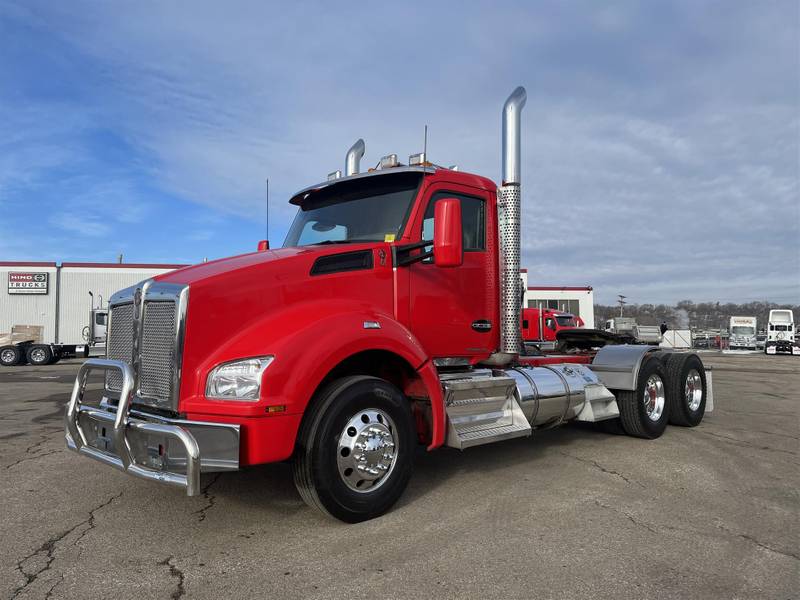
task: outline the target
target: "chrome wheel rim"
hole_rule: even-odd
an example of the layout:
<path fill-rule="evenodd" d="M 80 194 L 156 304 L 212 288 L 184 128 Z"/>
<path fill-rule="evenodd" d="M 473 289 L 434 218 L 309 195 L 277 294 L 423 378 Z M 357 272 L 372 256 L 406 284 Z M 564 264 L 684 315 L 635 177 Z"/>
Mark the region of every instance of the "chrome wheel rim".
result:
<path fill-rule="evenodd" d="M 374 491 L 388 480 L 397 462 L 398 446 L 395 436 L 396 428 L 391 418 L 380 409 L 366 409 L 360 411 L 349 420 L 340 434 L 337 445 L 337 465 L 340 477 L 347 487 L 353 491 L 361 493 Z"/>
<path fill-rule="evenodd" d="M 701 376 L 697 370 L 693 369 L 687 375 L 685 386 L 685 399 L 688 406 L 691 411 L 696 411 L 699 407 L 702 401 L 703 389 Z"/>
<path fill-rule="evenodd" d="M 663 413 L 665 404 L 665 392 L 663 382 L 660 376 L 656 374 L 652 374 L 647 380 L 645 385 L 642 399 L 646 414 L 651 421 L 658 421 L 661 417 Z"/>
<path fill-rule="evenodd" d="M 12 350 L 4 350 L 0 356 L 0 360 L 1 358 L 3 363 L 9 363 L 16 358 L 16 353 Z"/>
<path fill-rule="evenodd" d="M 33 362 L 43 362 L 46 357 L 44 350 L 40 349 L 35 349 L 31 351 L 30 357 Z"/>

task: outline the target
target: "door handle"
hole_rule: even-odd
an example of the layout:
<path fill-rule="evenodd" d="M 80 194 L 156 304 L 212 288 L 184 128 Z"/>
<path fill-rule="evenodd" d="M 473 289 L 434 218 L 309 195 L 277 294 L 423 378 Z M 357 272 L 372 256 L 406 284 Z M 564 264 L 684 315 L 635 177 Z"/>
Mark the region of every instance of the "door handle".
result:
<path fill-rule="evenodd" d="M 479 332 L 487 332 L 491 330 L 492 326 L 491 322 L 489 320 L 481 319 L 474 321 L 471 325 L 472 329 Z"/>

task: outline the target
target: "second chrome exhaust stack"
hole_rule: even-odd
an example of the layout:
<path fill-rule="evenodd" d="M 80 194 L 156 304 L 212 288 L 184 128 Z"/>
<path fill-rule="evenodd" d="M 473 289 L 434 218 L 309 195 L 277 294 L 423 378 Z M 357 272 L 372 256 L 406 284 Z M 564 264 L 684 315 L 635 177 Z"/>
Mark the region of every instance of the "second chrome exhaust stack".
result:
<path fill-rule="evenodd" d="M 351 176 L 359 173 L 360 165 L 360 161 L 365 152 L 365 144 L 363 139 L 359 139 L 351 146 L 346 155 L 345 176 Z"/>
<path fill-rule="evenodd" d="M 517 87 L 504 103 L 502 114 L 502 183 L 497 192 L 500 253 L 500 298 L 501 336 L 499 356 L 494 356 L 495 362 L 508 362 L 521 351 L 521 310 L 522 294 L 520 274 L 521 226 L 521 112 L 527 100 L 527 95 L 524 87 Z"/>

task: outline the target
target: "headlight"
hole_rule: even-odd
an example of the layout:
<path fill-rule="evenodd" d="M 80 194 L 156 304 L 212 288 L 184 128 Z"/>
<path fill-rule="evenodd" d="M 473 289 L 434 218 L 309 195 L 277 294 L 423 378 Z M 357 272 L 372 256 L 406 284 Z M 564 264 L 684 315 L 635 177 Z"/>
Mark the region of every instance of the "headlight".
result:
<path fill-rule="evenodd" d="M 234 400 L 254 402 L 259 400 L 260 395 L 261 377 L 266 368 L 270 365 L 274 358 L 273 355 L 255 358 L 243 359 L 222 364 L 214 368 L 208 376 L 206 388 L 206 396 L 210 398 L 228 400 Z"/>

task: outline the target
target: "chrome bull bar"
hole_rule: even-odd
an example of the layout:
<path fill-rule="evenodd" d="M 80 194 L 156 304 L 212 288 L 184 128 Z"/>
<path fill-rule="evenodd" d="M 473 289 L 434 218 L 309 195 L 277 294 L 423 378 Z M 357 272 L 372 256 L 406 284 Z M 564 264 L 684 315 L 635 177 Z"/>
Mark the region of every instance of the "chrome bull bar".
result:
<path fill-rule="evenodd" d="M 103 359 L 88 359 L 79 369 L 66 412 L 67 445 L 72 450 L 140 478 L 184 488 L 189 497 L 200 494 L 200 475 L 201 471 L 200 448 L 194 436 L 182 426 L 150 422 L 130 417 L 130 406 L 133 393 L 134 375 L 130 366 L 123 361 Z M 186 456 L 186 474 L 156 469 L 136 462 L 128 437 L 128 430 L 134 430 L 147 434 L 154 434 L 174 439 L 182 445 Z M 115 413 L 83 405 L 82 403 L 89 373 L 93 370 L 107 371 L 116 370 L 121 373 L 122 383 L 119 402 Z M 94 421 L 113 425 L 111 437 L 116 454 L 90 445 L 80 423 L 81 414 Z"/>

